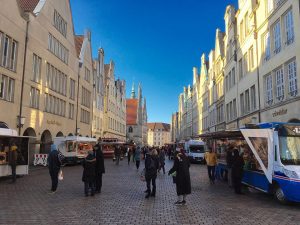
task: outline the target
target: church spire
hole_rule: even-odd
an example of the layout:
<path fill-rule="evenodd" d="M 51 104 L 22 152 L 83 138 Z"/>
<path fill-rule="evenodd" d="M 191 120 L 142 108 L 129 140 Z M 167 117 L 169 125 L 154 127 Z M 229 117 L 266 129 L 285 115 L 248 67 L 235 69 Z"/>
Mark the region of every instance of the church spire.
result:
<path fill-rule="evenodd" d="M 131 99 L 135 99 L 136 98 L 135 91 L 135 87 L 133 82 L 131 93 Z"/>

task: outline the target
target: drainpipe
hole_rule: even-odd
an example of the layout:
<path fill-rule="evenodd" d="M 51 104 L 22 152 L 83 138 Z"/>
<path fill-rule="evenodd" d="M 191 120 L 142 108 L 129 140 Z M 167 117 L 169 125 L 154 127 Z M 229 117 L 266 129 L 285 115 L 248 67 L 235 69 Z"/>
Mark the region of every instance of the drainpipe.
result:
<path fill-rule="evenodd" d="M 22 127 L 20 123 L 21 118 L 22 114 L 23 102 L 24 82 L 25 76 L 26 62 L 27 56 L 26 58 L 27 53 L 28 39 L 28 33 L 29 21 L 29 17 L 27 17 L 26 20 L 26 31 L 25 42 L 25 46 L 23 58 L 23 69 L 22 73 L 21 90 L 20 103 L 18 119 L 18 133 L 20 137 L 21 135 L 21 129 Z"/>
<path fill-rule="evenodd" d="M 82 66 L 82 64 L 83 63 L 79 62 L 78 71 L 77 87 L 77 96 L 76 111 L 76 120 L 75 135 L 77 136 L 79 135 L 78 130 L 78 116 L 79 100 L 79 92 L 80 84 L 79 86 L 80 80 L 80 70 Z"/>

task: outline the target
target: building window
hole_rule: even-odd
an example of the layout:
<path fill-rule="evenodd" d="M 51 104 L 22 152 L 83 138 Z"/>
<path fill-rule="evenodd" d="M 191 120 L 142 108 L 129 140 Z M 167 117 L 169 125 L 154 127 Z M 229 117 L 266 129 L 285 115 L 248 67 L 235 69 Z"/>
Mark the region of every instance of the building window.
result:
<path fill-rule="evenodd" d="M 30 94 L 30 107 L 37 109 L 39 108 L 40 91 L 40 90 L 37 89 L 33 87 L 31 87 Z"/>
<path fill-rule="evenodd" d="M 256 108 L 256 94 L 255 85 L 254 85 L 250 88 L 251 102 L 251 109 L 253 112 Z"/>
<path fill-rule="evenodd" d="M 244 103 L 244 94 L 242 94 L 244 93 L 240 94 L 240 105 L 241 115 L 244 115 L 245 104 Z"/>
<path fill-rule="evenodd" d="M 82 94 L 81 103 L 82 105 L 88 107 L 86 108 L 90 108 L 91 104 L 91 92 L 86 89 L 87 88 L 82 87 Z"/>
<path fill-rule="evenodd" d="M 235 84 L 235 68 L 232 68 L 231 75 L 231 79 L 230 84 L 231 82 L 231 86 L 232 88 Z"/>
<path fill-rule="evenodd" d="M 271 75 L 267 75 L 265 79 L 266 93 L 266 103 L 269 105 L 273 103 L 273 88 L 272 79 L 272 75 L 270 74 Z"/>
<path fill-rule="evenodd" d="M 41 77 L 41 63 L 42 61 L 40 57 L 34 54 L 33 55 L 33 75 L 32 80 L 37 83 L 40 83 Z"/>
<path fill-rule="evenodd" d="M 47 62 L 46 75 L 46 84 L 51 90 L 56 92 L 62 95 L 66 96 L 67 88 L 67 75 L 66 75 L 52 65 L 48 63 Z"/>
<path fill-rule="evenodd" d="M 282 100 L 284 99 L 284 81 L 283 68 L 281 68 L 275 71 L 276 83 L 276 96 L 277 100 L 281 101 Z"/>
<path fill-rule="evenodd" d="M 90 122 L 90 112 L 87 111 L 83 109 L 81 109 L 81 117 L 80 121 L 83 123 L 89 124 Z"/>
<path fill-rule="evenodd" d="M 128 132 L 130 133 L 133 133 L 133 129 L 130 125 L 129 130 Z"/>
<path fill-rule="evenodd" d="M 281 50 L 281 34 L 280 25 L 280 21 L 276 22 L 276 23 L 273 28 L 273 32 L 274 46 L 274 53 L 276 54 L 280 52 Z"/>
<path fill-rule="evenodd" d="M 268 31 L 265 35 L 263 41 L 264 39 L 264 47 L 265 57 L 265 61 L 268 61 L 269 60 L 271 56 L 270 41 L 270 34 Z"/>
<path fill-rule="evenodd" d="M 249 90 L 246 90 L 245 93 L 245 113 L 249 113 L 250 111 L 250 97 Z"/>
<path fill-rule="evenodd" d="M 85 67 L 85 74 L 84 79 L 88 82 L 90 82 L 90 70 L 89 69 Z"/>
<path fill-rule="evenodd" d="M 233 117 L 234 119 L 237 118 L 237 110 L 236 99 L 234 99 L 233 102 Z"/>
<path fill-rule="evenodd" d="M 54 15 L 53 19 L 54 27 L 65 37 L 66 37 L 67 31 L 67 23 L 62 17 L 55 9 L 54 11 Z"/>
<path fill-rule="evenodd" d="M 1 66 L 13 71 L 16 71 L 16 63 L 17 55 L 18 43 L 14 40 L 2 32 L 0 30 L 0 64 Z"/>
<path fill-rule="evenodd" d="M 45 95 L 45 111 L 49 113 L 65 117 L 66 106 L 66 102 L 63 100 L 47 93 Z"/>
<path fill-rule="evenodd" d="M 286 44 L 288 45 L 294 42 L 294 23 L 293 19 L 292 10 L 289 10 L 284 17 L 285 26 L 286 36 Z"/>
<path fill-rule="evenodd" d="M 75 80 L 74 80 L 70 78 L 70 94 L 69 92 L 70 96 L 70 99 L 73 99 L 74 101 L 75 97 Z"/>
<path fill-rule="evenodd" d="M 252 69 L 254 68 L 254 55 L 253 46 L 251 46 L 249 50 L 249 68 Z"/>
<path fill-rule="evenodd" d="M 62 44 L 50 33 L 49 32 L 48 39 L 48 50 L 56 56 L 62 61 L 66 64 L 68 64 L 68 62 L 69 52 L 67 48 Z"/>
<path fill-rule="evenodd" d="M 295 60 L 291 62 L 290 62 L 287 67 L 288 69 L 288 78 L 289 88 L 289 92 L 290 96 L 296 96 L 298 94 L 297 81 L 297 73 L 296 66 L 296 62 Z"/>
<path fill-rule="evenodd" d="M 15 80 L 8 77 L 9 76 L 1 75 L 0 73 L 0 99 L 7 100 L 5 101 L 13 102 L 14 98 L 14 88 Z"/>
<path fill-rule="evenodd" d="M 74 119 L 74 104 L 69 103 L 69 119 Z"/>

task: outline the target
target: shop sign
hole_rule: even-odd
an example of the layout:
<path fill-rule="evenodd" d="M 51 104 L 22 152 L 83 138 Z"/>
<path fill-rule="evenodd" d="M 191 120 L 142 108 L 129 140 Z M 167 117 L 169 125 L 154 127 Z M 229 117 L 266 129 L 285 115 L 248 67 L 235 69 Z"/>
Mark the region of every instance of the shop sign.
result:
<path fill-rule="evenodd" d="M 279 110 L 274 112 L 273 114 L 272 112 L 272 116 L 275 117 L 287 114 L 288 109 L 287 111 L 287 109 L 283 109 L 283 108 Z"/>
<path fill-rule="evenodd" d="M 54 125 L 61 126 L 62 124 L 55 120 L 47 120 L 47 124 Z"/>

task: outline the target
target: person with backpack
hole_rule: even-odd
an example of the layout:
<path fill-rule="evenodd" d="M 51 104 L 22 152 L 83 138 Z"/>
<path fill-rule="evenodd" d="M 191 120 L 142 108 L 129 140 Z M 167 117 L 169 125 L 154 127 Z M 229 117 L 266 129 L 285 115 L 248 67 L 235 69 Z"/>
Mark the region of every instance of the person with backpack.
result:
<path fill-rule="evenodd" d="M 149 153 L 146 153 L 145 164 L 145 176 L 147 187 L 146 194 L 145 198 L 149 198 L 150 196 L 155 197 L 156 193 L 156 183 L 157 171 L 159 167 L 159 160 L 157 154 L 157 152 L 154 148 L 149 155 Z M 152 192 L 151 189 L 151 182 L 152 184 Z"/>
<path fill-rule="evenodd" d="M 50 193 L 53 194 L 56 192 L 58 184 L 58 176 L 62 163 L 59 156 L 59 152 L 56 145 L 52 143 L 51 147 L 51 151 L 48 156 L 47 161 L 48 159 L 48 164 L 49 172 L 51 179 L 52 182 L 51 191 Z"/>

